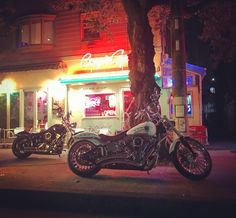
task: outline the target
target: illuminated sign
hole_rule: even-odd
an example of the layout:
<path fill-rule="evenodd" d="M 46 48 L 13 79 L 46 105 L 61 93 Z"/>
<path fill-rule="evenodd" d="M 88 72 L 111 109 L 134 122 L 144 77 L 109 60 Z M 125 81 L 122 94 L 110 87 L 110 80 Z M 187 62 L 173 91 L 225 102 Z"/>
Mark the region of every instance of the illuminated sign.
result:
<path fill-rule="evenodd" d="M 85 72 L 101 71 L 108 70 L 123 70 L 128 68 L 128 57 L 125 53 L 124 49 L 119 49 L 112 54 L 110 55 L 106 55 L 102 57 L 93 57 L 91 53 L 86 53 L 82 58 L 80 62 L 80 63 L 73 65 L 69 67 L 68 72 L 70 74 Z"/>
<path fill-rule="evenodd" d="M 91 94 L 85 95 L 85 117 L 98 117 L 96 116 L 103 117 L 112 117 L 116 116 L 116 101 L 115 94 L 113 93 L 101 94 L 103 93 L 98 93 L 94 94 Z"/>

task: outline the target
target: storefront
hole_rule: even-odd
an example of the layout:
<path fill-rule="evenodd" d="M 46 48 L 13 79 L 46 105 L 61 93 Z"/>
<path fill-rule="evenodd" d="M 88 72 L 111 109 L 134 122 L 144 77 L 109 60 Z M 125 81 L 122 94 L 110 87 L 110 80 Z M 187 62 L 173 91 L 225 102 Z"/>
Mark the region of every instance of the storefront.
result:
<path fill-rule="evenodd" d="M 113 134 L 125 128 L 125 124 L 128 118 L 128 113 L 132 106 L 132 96 L 129 88 L 128 71 L 128 60 L 126 52 L 121 49 L 113 53 L 93 55 L 89 53 L 79 57 L 71 57 L 65 58 L 59 63 L 54 63 L 53 67 L 44 65 L 38 69 L 11 71 L 1 73 L 0 96 L 0 108 L 1 124 L 0 128 L 5 129 L 13 129 L 19 127 L 37 130 L 61 121 L 57 116 L 56 109 L 60 106 L 65 113 L 71 110 L 72 114 L 71 121 L 77 122 L 77 128 L 80 128 L 96 132 L 102 131 L 105 133 Z M 205 73 L 205 69 L 197 66 L 187 64 L 188 113 L 190 125 L 201 125 L 201 82 Z M 163 115 L 172 117 L 171 72 L 171 64 L 169 59 L 162 68 L 162 73 L 158 72 L 155 76 L 157 82 L 162 88 L 162 94 L 160 100 Z"/>

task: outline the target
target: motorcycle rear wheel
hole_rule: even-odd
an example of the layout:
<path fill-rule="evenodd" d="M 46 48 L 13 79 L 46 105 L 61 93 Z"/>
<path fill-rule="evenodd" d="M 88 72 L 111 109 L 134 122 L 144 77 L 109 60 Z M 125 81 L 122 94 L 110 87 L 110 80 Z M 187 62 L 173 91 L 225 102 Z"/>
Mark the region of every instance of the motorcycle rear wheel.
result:
<path fill-rule="evenodd" d="M 14 141 L 12 145 L 12 151 L 15 156 L 20 159 L 25 159 L 31 155 L 33 153 L 29 152 L 25 152 L 24 150 L 24 147 L 30 147 L 30 143 L 31 143 L 29 139 L 26 137 L 17 137 Z"/>
<path fill-rule="evenodd" d="M 79 176 L 84 177 L 91 177 L 93 176 L 100 171 L 100 167 L 90 160 L 87 159 L 83 157 L 85 153 L 89 152 L 90 151 L 95 148 L 95 145 L 92 143 L 88 141 L 80 141 L 74 143 L 69 150 L 68 157 L 68 165 L 72 172 Z"/>
<path fill-rule="evenodd" d="M 173 163 L 178 171 L 184 176 L 189 179 L 192 180 L 201 180 L 205 178 L 210 174 L 212 167 L 212 161 L 208 151 L 207 150 L 201 143 L 189 137 L 184 137 L 182 141 L 177 142 L 176 146 L 173 152 L 172 159 Z M 191 148 L 191 151 L 186 145 L 187 143 Z"/>

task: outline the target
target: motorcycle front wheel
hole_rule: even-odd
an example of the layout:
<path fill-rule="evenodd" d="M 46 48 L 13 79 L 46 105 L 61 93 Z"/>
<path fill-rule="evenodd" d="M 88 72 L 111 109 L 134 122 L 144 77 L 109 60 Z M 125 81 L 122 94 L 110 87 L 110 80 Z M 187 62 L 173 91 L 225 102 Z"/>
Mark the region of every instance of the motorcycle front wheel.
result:
<path fill-rule="evenodd" d="M 208 151 L 207 150 L 200 142 L 189 137 L 184 137 L 182 140 L 178 141 L 172 155 L 172 159 L 173 163 L 176 168 L 182 175 L 191 180 L 201 180 L 205 178 L 210 174 L 212 167 L 212 161 Z"/>
<path fill-rule="evenodd" d="M 80 141 L 74 143 L 69 150 L 68 155 L 68 165 L 72 172 L 79 176 L 84 177 L 91 177 L 100 171 L 100 167 L 98 166 L 91 160 L 93 158 L 86 158 L 86 153 L 90 152 L 91 150 L 95 148 L 95 145 L 92 143 L 88 141 Z"/>
<path fill-rule="evenodd" d="M 20 159 L 25 159 L 31 155 L 33 153 L 29 152 L 25 152 L 24 147 L 30 147 L 31 142 L 30 141 L 27 137 L 17 137 L 13 142 L 12 147 L 12 151 L 15 156 Z"/>

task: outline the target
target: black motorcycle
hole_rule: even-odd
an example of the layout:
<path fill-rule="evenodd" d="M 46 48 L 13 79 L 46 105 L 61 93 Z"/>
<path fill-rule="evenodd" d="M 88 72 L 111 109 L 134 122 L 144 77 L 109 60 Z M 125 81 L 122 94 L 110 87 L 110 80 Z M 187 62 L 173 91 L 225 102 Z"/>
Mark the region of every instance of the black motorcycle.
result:
<path fill-rule="evenodd" d="M 17 133 L 12 145 L 12 151 L 15 156 L 20 159 L 25 159 L 32 154 L 40 154 L 55 155 L 59 155 L 62 153 L 65 141 L 68 147 L 74 142 L 72 137 L 76 134 L 74 128 L 76 123 L 70 123 L 68 117 L 72 114 L 68 114 L 64 117 L 59 109 L 58 115 L 62 120 L 62 124 L 55 124 L 46 130 L 42 130 L 41 132 L 35 133 L 24 131 Z M 69 135 L 69 139 L 67 142 L 68 137 L 67 132 Z"/>
<path fill-rule="evenodd" d="M 83 177 L 90 177 L 99 172 L 102 168 L 134 170 L 148 171 L 156 167 L 164 160 L 171 160 L 177 170 L 185 177 L 192 180 L 200 180 L 205 178 L 210 174 L 212 166 L 211 158 L 206 148 L 199 142 L 189 137 L 183 136 L 175 127 L 172 122 L 165 117 L 161 117 L 159 110 L 160 109 L 154 110 L 155 104 L 151 104 L 139 112 L 135 118 L 146 117 L 147 121 L 139 124 L 129 130 L 114 136 L 110 136 L 85 132 L 78 134 L 73 145 L 71 147 L 68 154 L 68 160 L 69 168 L 77 175 Z M 171 133 L 176 133 L 176 138 L 174 141 Z M 156 97 L 158 100 L 159 96 Z"/>

